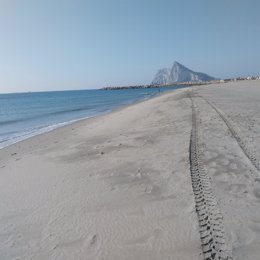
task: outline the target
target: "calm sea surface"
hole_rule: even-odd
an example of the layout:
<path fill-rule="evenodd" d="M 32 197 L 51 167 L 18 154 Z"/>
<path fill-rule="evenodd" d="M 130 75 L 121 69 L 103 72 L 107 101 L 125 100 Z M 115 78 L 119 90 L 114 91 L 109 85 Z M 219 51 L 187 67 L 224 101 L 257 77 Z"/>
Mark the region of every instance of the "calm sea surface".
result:
<path fill-rule="evenodd" d="M 57 92 L 26 93 L 8 94 L 0 94 L 0 148 L 2 148 L 35 135 L 40 134 L 70 123 L 84 118 L 88 118 L 108 112 L 116 108 L 142 100 L 150 98 L 158 93 L 158 89 L 135 89 L 131 90 L 120 90 L 116 91 L 110 90 L 106 91 L 102 90 L 61 91 Z M 162 92 L 182 87 L 174 87 L 160 88 L 161 93 Z"/>

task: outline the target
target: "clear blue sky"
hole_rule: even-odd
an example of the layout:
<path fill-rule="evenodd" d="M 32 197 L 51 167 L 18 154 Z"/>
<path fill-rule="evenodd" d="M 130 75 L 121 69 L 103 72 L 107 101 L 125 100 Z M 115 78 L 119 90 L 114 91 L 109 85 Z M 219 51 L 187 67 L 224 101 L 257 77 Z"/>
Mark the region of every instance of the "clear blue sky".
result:
<path fill-rule="evenodd" d="M 170 67 L 175 60 L 196 71 L 201 71 L 216 77 L 228 77 L 260 74 L 260 0 L 254 0 L 107 0 L 0 0 L 0 92 L 34 91 L 95 88 L 110 85 L 121 85 L 150 83 L 158 69 L 164 67 Z"/>

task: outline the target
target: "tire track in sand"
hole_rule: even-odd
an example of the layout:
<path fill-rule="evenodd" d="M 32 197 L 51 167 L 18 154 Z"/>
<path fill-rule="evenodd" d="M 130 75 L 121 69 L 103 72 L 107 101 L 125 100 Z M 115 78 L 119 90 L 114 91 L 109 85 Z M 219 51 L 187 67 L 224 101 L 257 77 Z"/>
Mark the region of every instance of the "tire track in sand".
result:
<path fill-rule="evenodd" d="M 195 205 L 198 218 L 202 249 L 204 256 L 204 260 L 229 260 L 233 259 L 226 241 L 223 223 L 223 218 L 218 207 L 217 202 L 212 190 L 211 181 L 203 166 L 202 160 L 202 152 L 199 135 L 199 122 L 196 108 L 191 94 L 189 93 L 189 97 L 191 101 L 192 109 L 192 126 L 190 142 L 190 167 L 192 186 L 195 199 Z"/>
<path fill-rule="evenodd" d="M 260 164 L 258 160 L 256 158 L 255 154 L 252 152 L 250 150 L 246 144 L 238 133 L 238 131 L 236 131 L 234 127 L 231 123 L 229 119 L 225 116 L 224 112 L 223 112 L 205 98 L 199 95 L 196 95 L 202 99 L 216 112 L 226 125 L 231 134 L 236 141 L 246 157 L 247 157 L 256 170 L 260 173 Z"/>

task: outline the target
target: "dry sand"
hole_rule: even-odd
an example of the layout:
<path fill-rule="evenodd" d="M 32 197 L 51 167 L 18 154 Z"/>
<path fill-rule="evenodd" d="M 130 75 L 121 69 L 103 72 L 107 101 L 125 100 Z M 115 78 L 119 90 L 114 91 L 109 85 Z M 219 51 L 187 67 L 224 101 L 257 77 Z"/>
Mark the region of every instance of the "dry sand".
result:
<path fill-rule="evenodd" d="M 215 85 L 178 90 L 116 111 L 104 116 L 82 121 L 24 141 L 0 150 L 0 259 L 57 259 L 61 260 L 82 259 L 159 259 L 205 259 L 208 246 L 212 257 L 215 252 L 211 244 L 203 238 L 205 222 L 208 218 L 213 220 L 205 224 L 213 231 L 212 238 L 217 247 L 223 249 L 215 229 L 216 225 L 221 234 L 226 258 L 231 255 L 235 259 L 260 259 L 260 174 L 259 170 L 260 146 L 260 81 L 241 82 Z M 201 199 L 206 201 L 201 210 Z M 194 135 L 190 143 L 191 130 Z"/>
<path fill-rule="evenodd" d="M 224 223 L 229 242 L 232 247 L 233 255 L 234 259 L 245 260 L 256 260 L 260 259 L 260 153 L 260 80 L 255 81 L 244 81 L 218 85 L 214 85 L 207 87 L 199 87 L 194 90 L 197 94 L 196 101 L 200 111 L 200 116 L 202 121 L 201 126 L 203 130 L 203 141 L 204 163 L 211 178 L 214 192 L 219 204 L 220 209 L 224 218 Z"/>

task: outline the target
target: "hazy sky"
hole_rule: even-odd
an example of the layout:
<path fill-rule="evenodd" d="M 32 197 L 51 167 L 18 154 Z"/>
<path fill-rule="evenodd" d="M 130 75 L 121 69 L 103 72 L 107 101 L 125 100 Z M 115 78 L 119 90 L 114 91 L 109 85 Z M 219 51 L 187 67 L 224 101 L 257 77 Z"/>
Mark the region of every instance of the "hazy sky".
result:
<path fill-rule="evenodd" d="M 110 85 L 120 85 L 150 83 L 154 75 L 159 68 L 170 66 L 175 60 L 196 71 L 201 71 L 216 77 L 228 77 L 253 74 L 260 75 L 260 0 L 254 0 L 107 0 L 7 0 L 0 0 L 0 92 L 32 91 L 95 88 Z"/>

